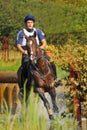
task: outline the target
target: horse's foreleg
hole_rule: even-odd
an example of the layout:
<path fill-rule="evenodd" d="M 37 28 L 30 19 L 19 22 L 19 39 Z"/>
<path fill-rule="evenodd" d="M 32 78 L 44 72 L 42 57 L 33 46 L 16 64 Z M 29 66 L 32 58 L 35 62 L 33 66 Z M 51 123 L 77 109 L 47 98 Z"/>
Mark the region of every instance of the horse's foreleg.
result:
<path fill-rule="evenodd" d="M 26 86 L 26 101 L 27 103 L 30 93 L 31 89 L 32 79 L 31 79 L 27 81 Z"/>
<path fill-rule="evenodd" d="M 50 119 L 54 119 L 53 118 L 52 110 L 50 109 L 50 105 L 44 94 L 45 93 L 43 93 L 41 88 L 37 88 L 36 91 L 37 92 L 44 103 L 44 105 L 46 108 Z"/>
<path fill-rule="evenodd" d="M 59 112 L 56 100 L 56 92 L 54 87 L 52 87 L 49 92 L 50 95 L 52 100 L 53 107 L 53 111 L 58 113 Z"/>

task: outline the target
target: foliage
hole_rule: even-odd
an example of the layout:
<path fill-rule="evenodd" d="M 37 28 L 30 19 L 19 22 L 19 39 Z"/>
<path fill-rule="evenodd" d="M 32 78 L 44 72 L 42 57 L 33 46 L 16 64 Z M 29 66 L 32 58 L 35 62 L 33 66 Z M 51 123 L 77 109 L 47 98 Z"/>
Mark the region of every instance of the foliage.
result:
<path fill-rule="evenodd" d="M 62 1 L 69 4 L 73 4 L 75 6 L 81 6 L 87 4 L 87 0 L 71 0 L 73 1 L 69 0 L 60 0 Z"/>
<path fill-rule="evenodd" d="M 53 49 L 52 54 L 53 52 L 52 60 L 54 60 L 55 64 L 59 67 L 60 67 L 65 70 L 70 72 L 69 84 L 71 84 L 71 87 L 68 87 L 68 92 L 69 92 L 71 97 L 79 96 L 77 97 L 80 98 L 84 98 L 85 94 L 86 96 L 87 88 L 87 45 L 85 44 L 81 45 L 80 43 L 74 43 L 73 41 L 69 40 L 69 41 L 62 46 L 63 45 L 59 45 L 58 48 L 57 50 L 57 48 Z M 75 87 L 72 86 L 77 86 Z"/>
<path fill-rule="evenodd" d="M 35 15 L 36 21 L 36 26 L 43 30 L 47 35 L 47 39 L 47 40 L 52 41 L 52 40 L 57 43 L 61 43 L 61 41 L 65 40 L 66 42 L 66 35 L 62 34 L 61 33 L 61 37 L 56 35 L 58 35 L 58 33 L 66 32 L 69 33 L 74 31 L 76 32 L 85 31 L 83 32 L 85 33 L 80 36 L 77 34 L 81 39 L 81 36 L 83 36 L 83 38 L 87 39 L 86 37 L 87 17 L 87 7 L 86 0 L 84 1 L 82 0 L 78 1 L 72 0 L 74 1 L 66 0 L 58 0 L 60 1 L 54 0 L 32 0 L 19 0 L 21 1 L 13 0 L 4 0 L 2 1 L 0 0 L 0 36 L 3 36 L 16 37 L 17 32 L 24 27 L 24 19 L 25 15 L 30 13 L 34 15 Z M 52 36 L 48 36 L 49 34 Z M 14 42 L 11 44 L 14 44 L 15 40 Z M 9 5 L 8 3 L 9 1 Z"/>
<path fill-rule="evenodd" d="M 74 99 L 77 98 L 78 98 L 80 102 L 85 101 L 86 106 L 87 104 L 87 45 L 85 44 L 82 45 L 82 44 L 74 42 L 70 39 L 65 43 L 66 44 L 56 46 L 56 48 L 54 45 L 50 45 L 50 43 L 48 49 L 50 49 L 51 47 L 52 55 L 51 60 L 55 62 L 56 66 L 59 68 L 59 67 L 63 69 L 62 70 L 68 71 L 68 75 L 66 75 L 67 83 L 65 87 L 65 95 L 68 100 L 66 102 L 68 109 L 69 110 L 65 112 L 67 113 L 69 112 L 74 113 L 74 105 L 73 107 Z M 86 111 L 85 113 L 87 113 Z M 85 115 L 86 117 L 86 114 Z"/>
<path fill-rule="evenodd" d="M 55 46 L 51 43 L 50 45 L 48 44 L 45 49 L 45 51 L 49 50 L 50 51 L 53 53 L 55 50 Z"/>
<path fill-rule="evenodd" d="M 61 118 L 60 116 L 57 118 L 56 119 L 51 125 L 51 126 L 50 130 L 64 130 L 62 129 L 67 130 L 71 129 L 69 130 L 75 130 L 77 125 L 76 120 L 74 118 L 66 116 L 68 117 L 64 118 Z"/>

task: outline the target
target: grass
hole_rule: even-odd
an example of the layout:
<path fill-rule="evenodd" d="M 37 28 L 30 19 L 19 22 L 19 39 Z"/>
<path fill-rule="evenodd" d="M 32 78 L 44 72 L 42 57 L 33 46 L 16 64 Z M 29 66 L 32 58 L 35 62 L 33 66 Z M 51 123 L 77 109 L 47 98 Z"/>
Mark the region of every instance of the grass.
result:
<path fill-rule="evenodd" d="M 8 111 L 8 110 L 7 108 L 6 113 L 3 117 L 3 115 L 0 115 L 0 130 L 49 130 L 48 127 L 48 119 L 47 119 L 43 116 L 38 114 L 39 111 L 38 106 L 38 96 L 34 96 L 33 89 L 32 89 L 30 94 L 29 101 L 26 109 L 26 106 L 25 99 L 24 99 L 21 111 L 20 111 L 22 115 L 21 121 L 20 119 L 18 115 L 19 114 L 15 114 L 12 119 L 11 117 L 12 115 Z M 77 126 L 75 119 L 71 117 L 71 118 L 68 117 L 64 118 L 60 117 L 62 116 L 57 116 L 55 120 L 50 122 L 50 130 L 75 130 L 76 128 L 76 124 Z M 44 112 L 43 109 L 42 112 Z M 26 96 L 26 93 L 25 94 Z"/>
<path fill-rule="evenodd" d="M 21 54 L 17 51 L 10 51 L 9 56 L 9 60 L 7 62 L 2 59 L 2 55 L 0 52 L 0 71 L 17 71 L 19 67 L 21 64 Z"/>
<path fill-rule="evenodd" d="M 20 66 L 21 64 L 21 54 L 17 51 L 10 51 L 9 56 L 9 60 L 7 62 L 2 59 L 2 53 L 0 53 L 0 71 L 10 71 L 8 72 L 12 71 L 15 71 L 16 72 Z M 65 71 L 60 68 L 56 67 L 57 69 L 57 77 L 60 79 L 67 77 L 69 74 L 69 73 Z"/>
<path fill-rule="evenodd" d="M 51 123 L 51 127 L 50 130 L 76 130 L 77 123 L 74 118 L 67 117 L 65 118 L 61 118 L 60 116 L 58 117 L 57 117 L 55 121 L 54 121 L 52 125 Z"/>
<path fill-rule="evenodd" d="M 26 109 L 26 105 L 24 101 L 21 112 L 22 116 L 21 121 L 17 114 L 14 115 L 12 119 L 11 117 L 12 117 L 11 113 L 8 112 L 7 111 L 5 116 L 1 115 L 0 120 L 0 130 L 46 130 L 47 128 L 47 121 L 44 117 L 40 116 L 39 118 L 38 113 L 38 96 L 35 97 L 33 92 L 32 90 L 30 95 L 29 102 L 29 103 Z M 1 118 L 2 117 L 4 118 Z"/>
<path fill-rule="evenodd" d="M 0 71 L 17 71 L 20 65 L 21 64 L 19 59 L 16 60 L 5 62 L 2 60 L 0 60 Z"/>

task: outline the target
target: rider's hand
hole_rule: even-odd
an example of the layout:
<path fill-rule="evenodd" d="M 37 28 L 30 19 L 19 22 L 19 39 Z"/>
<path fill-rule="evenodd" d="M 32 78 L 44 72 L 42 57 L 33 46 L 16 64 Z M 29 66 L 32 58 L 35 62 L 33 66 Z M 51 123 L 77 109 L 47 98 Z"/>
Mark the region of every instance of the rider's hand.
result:
<path fill-rule="evenodd" d="M 43 45 L 39 47 L 40 49 L 44 50 L 44 46 Z"/>
<path fill-rule="evenodd" d="M 28 54 L 27 50 L 24 50 L 23 54 L 29 55 Z"/>
<path fill-rule="evenodd" d="M 41 49 L 42 54 L 46 53 L 44 52 L 44 48 L 42 46 L 38 47 Z"/>

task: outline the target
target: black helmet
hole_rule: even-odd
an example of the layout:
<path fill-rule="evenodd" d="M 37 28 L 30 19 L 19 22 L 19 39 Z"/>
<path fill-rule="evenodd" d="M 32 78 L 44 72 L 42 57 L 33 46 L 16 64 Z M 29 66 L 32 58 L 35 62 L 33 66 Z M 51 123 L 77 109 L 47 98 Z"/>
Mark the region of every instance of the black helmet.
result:
<path fill-rule="evenodd" d="M 34 16 L 29 14 L 30 15 L 25 16 L 24 21 L 25 23 L 27 20 L 31 20 L 35 22 L 35 20 Z"/>

